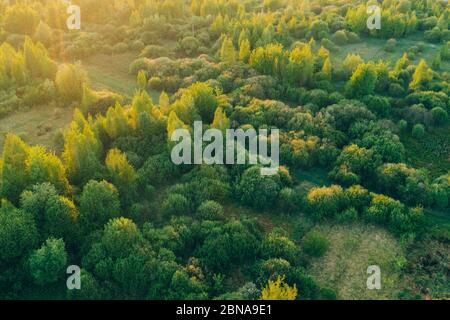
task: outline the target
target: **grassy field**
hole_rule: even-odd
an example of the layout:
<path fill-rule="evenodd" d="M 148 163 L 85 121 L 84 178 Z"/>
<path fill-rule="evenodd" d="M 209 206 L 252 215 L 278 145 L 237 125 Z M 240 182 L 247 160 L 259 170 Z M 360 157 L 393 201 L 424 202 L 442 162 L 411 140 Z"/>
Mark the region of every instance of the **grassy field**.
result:
<path fill-rule="evenodd" d="M 417 46 L 418 43 L 422 43 L 424 47 L 423 52 L 417 53 L 412 61 L 416 63 L 422 58 L 426 60 L 430 66 L 436 53 L 440 51 L 442 44 L 434 44 L 427 42 L 423 42 L 423 34 L 417 34 L 406 38 L 397 39 L 397 44 L 393 52 L 388 52 L 384 50 L 386 43 L 386 39 L 368 38 L 369 37 L 364 38 L 362 42 L 347 45 L 340 47 L 338 52 L 332 56 L 333 58 L 333 62 L 338 64 L 345 59 L 345 58 L 349 53 L 358 54 L 366 61 L 371 60 L 377 61 L 381 59 L 390 62 L 393 64 L 406 52 L 408 52 L 411 47 Z M 450 70 L 450 62 L 443 61 L 441 67 L 442 70 Z"/>
<path fill-rule="evenodd" d="M 125 53 L 123 54 L 110 55 L 102 54 L 98 54 L 82 60 L 82 66 L 87 71 L 90 82 L 92 86 L 95 90 L 109 90 L 130 97 L 134 94 L 137 89 L 135 77 L 129 73 L 129 66 L 138 56 L 134 53 Z M 150 94 L 154 102 L 158 102 L 159 95 L 160 93 L 156 91 L 150 91 Z"/>
<path fill-rule="evenodd" d="M 49 148 L 50 150 L 54 150 L 55 146 L 55 136 L 59 130 L 59 129 L 64 127 L 71 121 L 73 113 L 73 108 L 57 108 L 51 105 L 44 105 L 42 106 L 37 106 L 28 111 L 18 113 L 14 113 L 4 118 L 0 119 L 0 152 L 2 152 L 4 139 L 7 132 L 13 133 L 21 137 L 26 142 L 32 145 L 39 144 Z"/>
<path fill-rule="evenodd" d="M 396 239 L 391 236 L 386 230 L 374 226 L 361 224 L 345 225 L 333 225 L 323 224 L 313 228 L 326 236 L 331 246 L 324 257 L 316 259 L 309 267 L 309 271 L 321 285 L 330 287 L 336 290 L 340 299 L 397 299 L 400 291 L 413 287 L 410 279 L 402 276 L 402 270 L 406 262 L 404 251 Z M 367 290 L 367 278 L 371 275 L 366 272 L 369 265 L 376 265 L 380 267 L 381 275 L 381 290 Z"/>

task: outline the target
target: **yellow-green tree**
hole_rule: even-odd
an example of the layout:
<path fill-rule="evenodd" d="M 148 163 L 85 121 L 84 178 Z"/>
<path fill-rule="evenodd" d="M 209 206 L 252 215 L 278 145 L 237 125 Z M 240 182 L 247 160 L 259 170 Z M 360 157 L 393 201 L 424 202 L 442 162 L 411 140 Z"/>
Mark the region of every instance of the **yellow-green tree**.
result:
<path fill-rule="evenodd" d="M 116 186 L 119 192 L 122 202 L 126 206 L 131 205 L 132 202 L 136 195 L 137 189 L 137 174 L 135 170 L 129 163 L 124 153 L 117 149 L 111 149 L 108 153 L 105 161 L 108 172 L 113 184 Z"/>
<path fill-rule="evenodd" d="M 138 73 L 137 78 L 137 84 L 140 90 L 145 90 L 147 85 L 147 80 L 146 75 L 144 70 L 140 70 Z"/>
<path fill-rule="evenodd" d="M 410 84 L 410 88 L 414 90 L 416 90 L 424 88 L 428 83 L 432 81 L 433 77 L 433 72 L 428 66 L 424 59 L 421 59 L 413 75 L 412 80 Z"/>
<path fill-rule="evenodd" d="M 30 148 L 25 162 L 28 181 L 28 185 L 40 184 L 38 183 L 49 182 L 55 186 L 60 193 L 68 194 L 70 192 L 70 188 L 66 173 L 65 167 L 61 161 L 56 155 L 46 152 L 44 147 L 39 146 L 35 146 Z"/>
<path fill-rule="evenodd" d="M 83 97 L 83 88 L 86 78 L 85 74 L 82 70 L 80 66 L 76 65 L 68 64 L 63 64 L 59 66 L 56 76 L 55 81 L 58 93 L 64 101 L 69 102 L 77 101 L 81 101 Z"/>
<path fill-rule="evenodd" d="M 0 163 L 0 196 L 6 198 L 16 204 L 21 193 L 27 185 L 26 164 L 29 148 L 18 136 L 12 134 L 8 134 L 5 139 L 3 153 Z"/>
<path fill-rule="evenodd" d="M 298 291 L 295 284 L 293 287 L 284 282 L 284 277 L 278 276 L 276 280 L 269 280 L 267 285 L 262 291 L 260 300 L 295 300 L 297 297 Z"/>
<path fill-rule="evenodd" d="M 232 63 L 236 61 L 236 52 L 232 39 L 226 36 L 223 39 L 222 45 L 220 51 L 220 57 L 221 61 L 225 62 Z"/>
<path fill-rule="evenodd" d="M 250 43 L 248 39 L 246 38 L 240 42 L 239 55 L 239 60 L 244 62 L 247 63 L 249 59 L 251 52 Z"/>

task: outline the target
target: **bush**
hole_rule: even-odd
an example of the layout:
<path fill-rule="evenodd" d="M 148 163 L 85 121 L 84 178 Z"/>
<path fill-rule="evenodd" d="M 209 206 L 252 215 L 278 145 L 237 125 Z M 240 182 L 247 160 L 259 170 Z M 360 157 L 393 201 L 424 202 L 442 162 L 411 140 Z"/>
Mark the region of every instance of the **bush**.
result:
<path fill-rule="evenodd" d="M 332 36 L 332 41 L 338 45 L 342 46 L 343 45 L 347 44 L 348 40 L 346 33 L 342 30 L 337 30 Z"/>
<path fill-rule="evenodd" d="M 135 51 L 140 51 L 144 49 L 145 48 L 145 44 L 140 40 L 137 40 L 133 42 L 131 46 L 131 49 Z"/>
<path fill-rule="evenodd" d="M 438 126 L 444 125 L 448 123 L 449 117 L 448 113 L 443 108 L 439 107 L 436 107 L 431 110 L 434 124 Z"/>
<path fill-rule="evenodd" d="M 179 194 L 169 194 L 167 198 L 164 201 L 162 205 L 162 210 L 165 215 L 169 216 L 186 214 L 189 207 L 189 203 L 187 199 L 183 196 Z"/>
<path fill-rule="evenodd" d="M 403 119 L 398 122 L 398 127 L 400 131 L 405 131 L 407 128 L 408 124 L 406 120 Z"/>
<path fill-rule="evenodd" d="M 140 57 L 152 58 L 157 58 L 170 55 L 169 54 L 169 51 L 164 47 L 157 45 L 150 45 L 141 50 Z"/>
<path fill-rule="evenodd" d="M 420 124 L 417 124 L 413 126 L 412 131 L 412 136 L 417 139 L 422 139 L 425 135 L 425 129 L 424 125 Z"/>
<path fill-rule="evenodd" d="M 148 87 L 154 90 L 159 91 L 163 90 L 164 85 L 160 77 L 151 77 L 148 82 Z"/>
<path fill-rule="evenodd" d="M 395 50 L 397 43 L 396 39 L 390 38 L 392 39 L 389 39 L 386 43 L 385 48 L 384 46 L 385 51 L 390 52 L 396 51 Z"/>
<path fill-rule="evenodd" d="M 313 257 L 321 257 L 325 254 L 329 247 L 329 242 L 327 238 L 323 235 L 320 233 L 316 231 L 312 231 L 305 236 L 302 243 L 303 243 L 303 250 L 309 255 Z"/>
<path fill-rule="evenodd" d="M 224 217 L 224 211 L 222 205 L 214 201 L 209 200 L 211 201 L 206 201 L 201 204 L 197 210 L 197 215 L 200 219 L 207 220 L 222 220 Z"/>
<path fill-rule="evenodd" d="M 351 44 L 360 42 L 360 38 L 359 37 L 356 33 L 352 32 L 348 32 L 347 36 L 348 40 L 348 43 L 352 43 Z"/>
<path fill-rule="evenodd" d="M 358 217 L 358 213 L 356 209 L 354 208 L 350 208 L 348 209 L 343 211 L 337 214 L 337 220 L 340 222 L 349 222 L 356 221 Z"/>
<path fill-rule="evenodd" d="M 118 44 L 114 45 L 112 49 L 114 54 L 115 53 L 117 54 L 119 53 L 123 53 L 129 50 L 129 48 L 127 44 L 123 42 L 120 43 L 116 43 Z"/>

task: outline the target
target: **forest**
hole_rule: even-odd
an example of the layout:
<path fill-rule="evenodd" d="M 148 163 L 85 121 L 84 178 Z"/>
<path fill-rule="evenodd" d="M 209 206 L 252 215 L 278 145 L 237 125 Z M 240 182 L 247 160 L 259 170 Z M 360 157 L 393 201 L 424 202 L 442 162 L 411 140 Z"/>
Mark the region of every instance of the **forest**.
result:
<path fill-rule="evenodd" d="M 147 299 L 154 300 L 450 300 L 450 6 L 443 0 L 37 0 L 0 1 L 0 300 L 60 299 L 83 300 Z M 249 163 L 181 164 L 172 162 L 173 133 L 180 129 L 192 133 L 199 120 L 205 130 L 279 130 L 279 168 L 275 174 L 261 175 L 261 164 Z M 381 276 L 380 287 L 369 288 L 369 269 L 375 265 Z M 369 19 L 378 19 L 378 27 L 370 28 Z"/>

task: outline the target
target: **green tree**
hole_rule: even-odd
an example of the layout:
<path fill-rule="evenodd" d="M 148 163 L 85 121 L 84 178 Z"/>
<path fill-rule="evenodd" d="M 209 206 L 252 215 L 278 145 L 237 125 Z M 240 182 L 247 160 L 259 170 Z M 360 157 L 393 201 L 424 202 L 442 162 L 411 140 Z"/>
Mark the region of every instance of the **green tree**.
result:
<path fill-rule="evenodd" d="M 4 144 L 3 152 L 0 164 L 0 181 L 1 179 L 0 188 L 0 192 L 1 196 L 6 198 L 15 203 L 17 203 L 21 193 L 27 185 L 26 164 L 29 148 L 19 137 L 12 134 L 7 134 Z"/>
<path fill-rule="evenodd" d="M 0 209 L 0 264 L 4 266 L 8 265 L 12 265 L 31 250 L 34 249 L 38 242 L 38 232 L 32 217 L 30 214 L 15 208 L 11 204 L 2 203 L 2 207 Z"/>
<path fill-rule="evenodd" d="M 111 219 L 120 216 L 120 205 L 119 196 L 116 188 L 111 184 L 105 181 L 89 181 L 84 187 L 80 199 L 80 205 L 79 209 L 80 213 L 80 222 L 86 231 L 88 231 L 102 228 L 105 223 Z"/>
<path fill-rule="evenodd" d="M 374 93 L 377 79 L 377 73 L 374 64 L 370 63 L 366 64 L 360 64 L 353 73 L 350 79 L 347 83 L 346 88 L 346 92 L 349 96 L 354 97 L 360 97 Z"/>
<path fill-rule="evenodd" d="M 129 163 L 125 155 L 120 150 L 116 149 L 111 149 L 108 153 L 105 161 L 106 165 L 113 184 L 117 187 L 123 203 L 125 207 L 128 207 L 136 197 L 137 189 L 137 175 L 135 170 Z"/>
<path fill-rule="evenodd" d="M 41 286 L 55 283 L 65 275 L 65 268 L 67 267 L 68 255 L 65 249 L 65 245 L 63 239 L 48 238 L 42 246 L 42 247 L 34 251 L 30 256 L 28 261 L 31 274 L 36 284 L 41 285 Z"/>
<path fill-rule="evenodd" d="M 81 67 L 77 65 L 67 64 L 61 64 L 58 68 L 56 75 L 55 81 L 58 92 L 62 99 L 67 102 L 81 102 L 83 95 L 83 86 L 86 81 L 86 77 L 85 73 L 81 69 Z"/>

